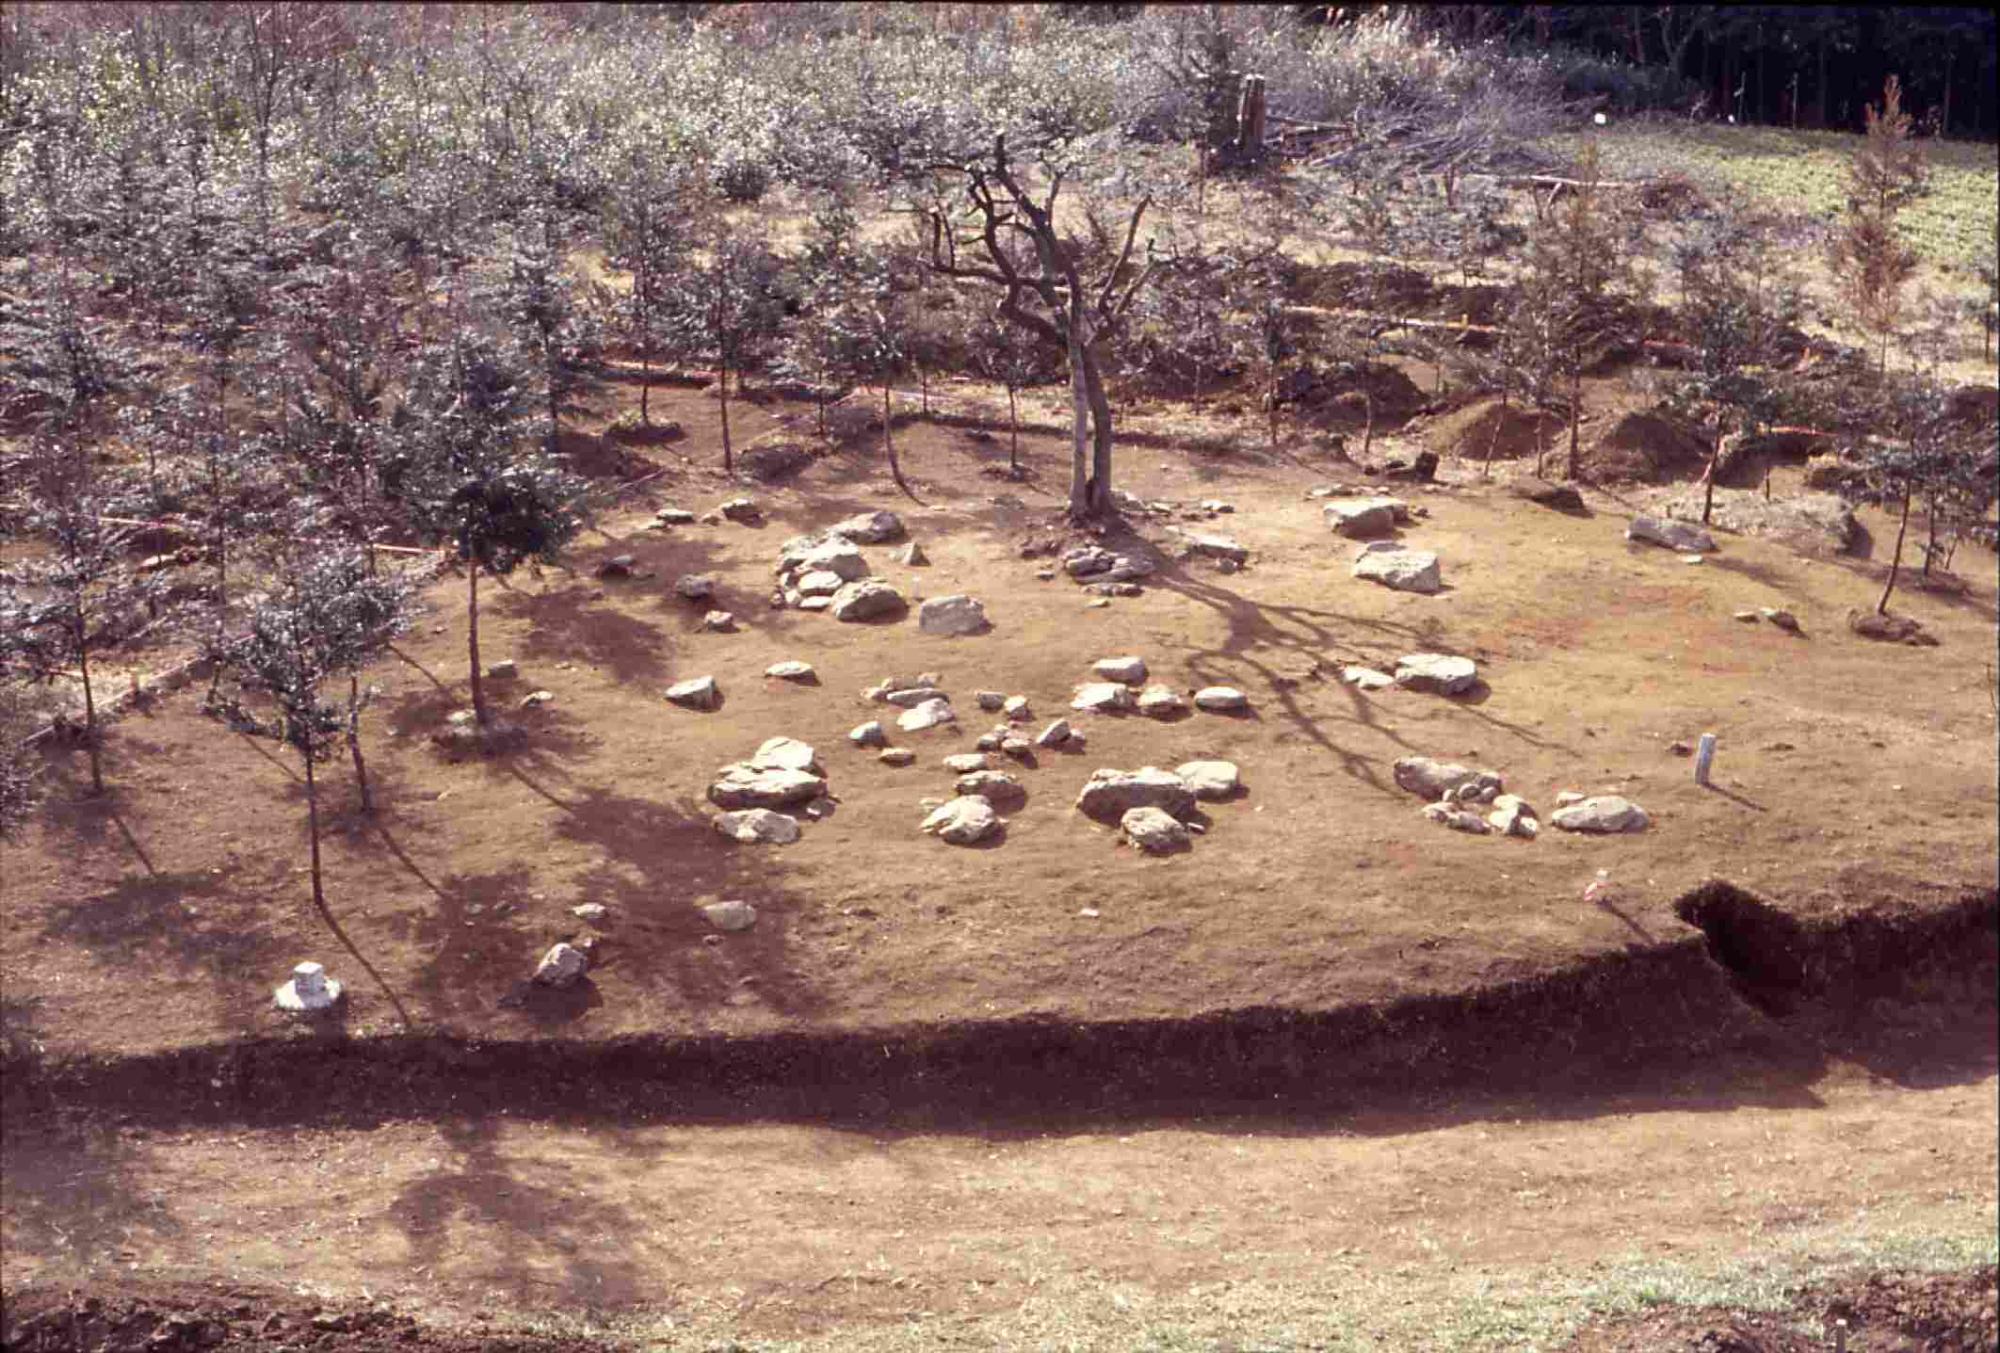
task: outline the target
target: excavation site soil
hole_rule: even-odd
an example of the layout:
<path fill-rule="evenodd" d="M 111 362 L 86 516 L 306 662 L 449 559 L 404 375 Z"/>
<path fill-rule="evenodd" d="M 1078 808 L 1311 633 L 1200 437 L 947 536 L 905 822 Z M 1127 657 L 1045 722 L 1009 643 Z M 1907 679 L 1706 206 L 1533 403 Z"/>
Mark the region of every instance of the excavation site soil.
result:
<path fill-rule="evenodd" d="M 1851 1349 L 1992 1347 L 1996 1189 L 1995 582 L 1992 552 L 1972 543 L 1929 585 L 1908 562 L 1897 603 L 1938 645 L 1876 643 L 1847 627 L 1880 594 L 1896 522 L 1865 509 L 1848 540 L 1730 529 L 1700 562 L 1625 534 L 1701 468 L 1634 427 L 1607 379 L 1584 429 L 1597 471 L 1568 513 L 1512 493 L 1544 431 L 1456 405 L 1384 415 L 1369 460 L 1443 452 L 1436 483 L 1382 480 L 1317 436 L 1262 450 L 1262 418 L 1157 403 L 1121 411 L 1120 487 L 1138 498 L 1100 539 L 1060 524 L 1069 453 L 1055 402 L 1024 400 L 1023 474 L 1010 477 L 1004 400 L 957 381 L 901 397 L 894 435 L 910 494 L 889 482 L 876 426 L 775 484 L 723 478 L 718 401 L 682 383 L 655 384 L 650 405 L 684 435 L 642 446 L 599 435 L 639 388 L 611 381 L 575 434 L 630 483 L 561 568 L 480 583 L 487 693 L 523 740 L 490 756 L 446 757 L 431 738 L 467 701 L 466 579 L 440 574 L 419 627 L 365 677 L 380 690 L 363 730 L 377 807 L 362 814 L 343 765 L 320 779 L 331 934 L 310 907 L 297 763 L 202 712 L 204 682 L 141 701 L 107 738 L 107 797 L 81 796 L 82 753 L 50 747 L 51 806 L 7 851 L 0 945 L 5 982 L 5 1340 L 20 1348 L 706 1347 L 726 1338 L 831 1348 L 1284 1346 L 1818 1347 L 1840 1319 Z M 860 548 L 910 610 L 865 624 L 770 602 L 786 540 L 882 508 L 901 516 L 909 540 Z M 1188 849 L 1154 857 L 1075 806 L 1093 770 L 1232 761 L 1242 786 L 1201 808 Z M 779 735 L 810 744 L 829 795 L 792 844 L 734 842 L 715 831 L 709 783 Z M 1026 790 L 969 849 L 918 831 L 988 729 L 977 691 L 1027 698 L 1026 737 L 1065 716 L 1087 741 L 990 759 Z M 1427 819 L 1393 764 L 1415 755 L 1494 772 L 1543 817 L 1539 835 L 1470 834 Z M 1442 589 L 1424 596 L 1350 576 L 1359 543 L 1328 530 L 1323 490 L 1401 497 L 1400 540 L 1441 560 Z M 1099 659 L 1133 655 L 1184 704 L 1169 717 L 1070 708 Z M 1473 658 L 1478 680 L 1455 695 L 1346 679 L 1427 652 Z M 762 397 L 729 406 L 737 447 L 810 439 L 812 405 Z M 1100 595 L 1066 575 L 1061 552 L 1086 542 L 1151 564 L 1135 595 Z M 958 722 L 912 732 L 868 688 L 926 673 L 950 696 Z M 1564 793 L 1640 804 L 1644 831 L 1588 835 L 1549 824 Z M 345 984 L 333 1014 L 286 1016 L 271 992 L 305 958 Z M 920 601 L 963 592 L 982 602 L 990 628 L 954 637 L 919 630 Z M 592 941 L 587 975 L 561 989 L 527 980 L 552 944 Z M 872 719 L 915 759 L 895 766 L 848 734 Z M 661 693 L 712 675 L 719 707 L 686 708 Z M 746 495 L 756 518 L 662 522 Z M 1248 697 L 1235 713 L 1193 707 L 1193 693 L 1225 685 Z M 1755 516 L 1762 485 L 1719 490 L 1718 509 Z M 1772 501 L 1801 491 L 1800 463 L 1775 459 Z M 1219 533 L 1248 553 L 1236 568 L 1190 540 Z M 1711 783 L 1697 784 L 1689 750 L 1716 736 Z M 755 908 L 747 929 L 719 927 L 728 901 Z M 674 590 L 691 573 L 716 581 L 696 602 Z"/>

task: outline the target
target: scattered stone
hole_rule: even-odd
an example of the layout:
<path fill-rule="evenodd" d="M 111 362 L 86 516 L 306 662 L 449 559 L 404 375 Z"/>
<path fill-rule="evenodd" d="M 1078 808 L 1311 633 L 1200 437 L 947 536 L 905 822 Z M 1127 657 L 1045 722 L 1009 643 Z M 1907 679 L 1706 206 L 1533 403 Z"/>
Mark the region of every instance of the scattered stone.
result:
<path fill-rule="evenodd" d="M 1463 810 L 1446 803 L 1433 803 L 1425 806 L 1421 811 L 1426 819 L 1468 834 L 1488 834 L 1491 830 L 1486 820 L 1475 813 Z"/>
<path fill-rule="evenodd" d="M 663 696 L 666 700 L 686 708 L 702 711 L 712 711 L 719 707 L 722 698 L 714 676 L 702 676 L 677 683 L 666 690 Z"/>
<path fill-rule="evenodd" d="M 761 520 L 761 512 L 754 499 L 747 497 L 739 497 L 723 502 L 716 510 L 726 520 L 744 524 L 752 524 Z"/>
<path fill-rule="evenodd" d="M 629 554 L 620 554 L 600 562 L 595 571 L 597 577 L 601 579 L 630 577 L 636 565 L 636 556 Z"/>
<path fill-rule="evenodd" d="M 1188 849 L 1190 842 L 1188 828 L 1168 813 L 1150 806 L 1139 806 L 1125 812 L 1120 819 L 1120 826 L 1126 840 L 1136 847 L 1150 854 L 1166 854 Z"/>
<path fill-rule="evenodd" d="M 1067 743 L 1075 736 L 1074 731 L 1066 719 L 1058 718 L 1046 726 L 1034 741 L 1037 746 L 1054 749 L 1061 747 Z"/>
<path fill-rule="evenodd" d="M 1535 810 L 1517 795 L 1501 794 L 1492 800 L 1493 811 L 1487 815 L 1487 824 L 1498 834 L 1520 836 L 1532 839 L 1538 835 L 1539 825 Z"/>
<path fill-rule="evenodd" d="M 1016 805 L 1026 800 L 1026 791 L 1019 781 L 1004 772 L 991 770 L 978 770 L 961 776 L 955 783 L 956 794 L 982 797 L 997 805 L 1004 804 Z"/>
<path fill-rule="evenodd" d="M 583 976 L 589 962 L 584 952 L 566 942 L 559 942 L 548 950 L 540 961 L 532 977 L 533 983 L 558 989 L 570 987 Z"/>
<path fill-rule="evenodd" d="M 848 735 L 850 742 L 859 747 L 881 747 L 886 745 L 886 734 L 881 722 L 872 720 L 856 726 Z"/>
<path fill-rule="evenodd" d="M 1139 584 L 1132 582 L 1098 582 L 1085 585 L 1085 590 L 1093 595 L 1104 598 L 1133 597 L 1143 595 L 1144 589 Z"/>
<path fill-rule="evenodd" d="M 828 528 L 828 534 L 867 544 L 887 543 L 901 538 L 905 532 L 905 525 L 895 512 L 884 510 L 876 510 L 845 519 Z"/>
<path fill-rule="evenodd" d="M 518 677 L 518 666 L 516 661 L 510 659 L 493 663 L 486 669 L 486 676 L 491 679 L 510 680 Z"/>
<path fill-rule="evenodd" d="M 989 765 L 986 755 L 980 752 L 951 754 L 943 758 L 942 764 L 946 769 L 958 774 L 964 774 L 987 769 Z"/>
<path fill-rule="evenodd" d="M 1692 524 L 1666 519 L 1642 515 L 1634 517 L 1628 526 L 1626 536 L 1628 540 L 1653 543 L 1685 553 L 1701 553 L 1716 550 L 1715 542 L 1708 532 Z"/>
<path fill-rule="evenodd" d="M 810 684 L 817 681 L 816 671 L 811 664 L 797 660 L 789 660 L 774 664 L 766 669 L 765 674 L 768 678 L 772 678 Z"/>
<path fill-rule="evenodd" d="M 912 764 L 915 759 L 915 752 L 909 749 L 898 747 L 886 747 L 879 753 L 878 760 L 891 766 L 900 767 Z"/>
<path fill-rule="evenodd" d="M 802 810 L 807 818 L 814 821 L 820 821 L 832 816 L 836 809 L 836 801 L 828 796 L 823 796 L 809 801 Z"/>
<path fill-rule="evenodd" d="M 1004 754 L 1020 760 L 1026 760 L 1032 757 L 1034 745 L 1030 740 L 1015 735 L 1001 739 L 999 750 Z"/>
<path fill-rule="evenodd" d="M 706 574 L 691 574 L 678 577 L 673 588 L 676 595 L 690 601 L 704 601 L 714 594 L 717 585 L 714 576 Z"/>
<path fill-rule="evenodd" d="M 1188 786 L 1198 800 L 1214 801 L 1228 799 L 1240 789 L 1239 770 L 1235 763 L 1223 760 L 1197 760 L 1180 765 L 1175 772 Z"/>
<path fill-rule="evenodd" d="M 746 764 L 758 769 L 781 769 L 807 772 L 814 775 L 824 775 L 813 747 L 798 740 L 784 736 L 777 736 L 766 740 Z"/>
<path fill-rule="evenodd" d="M 1567 513 L 1581 515 L 1587 510 L 1579 491 L 1571 485 L 1554 483 L 1533 477 L 1515 481 L 1509 485 L 1509 493 L 1532 503 Z"/>
<path fill-rule="evenodd" d="M 1106 681 L 1136 685 L 1145 682 L 1148 674 L 1147 666 L 1142 658 L 1135 656 L 1098 659 L 1093 665 L 1094 672 Z"/>
<path fill-rule="evenodd" d="M 974 844 L 988 836 L 1000 826 L 1000 820 L 991 803 L 985 798 L 977 795 L 961 794 L 933 810 L 924 820 L 919 829 L 925 833 L 935 835 L 949 844 L 962 845 Z"/>
<path fill-rule="evenodd" d="M 919 608 L 919 628 L 921 632 L 948 636 L 965 636 L 981 633 L 990 628 L 982 603 L 968 595 L 956 594 L 925 600 Z"/>
<path fill-rule="evenodd" d="M 665 507 L 656 512 L 653 520 L 664 525 L 678 525 L 693 524 L 696 520 L 696 514 L 689 510 L 672 507 Z"/>
<path fill-rule="evenodd" d="M 863 692 L 863 698 L 878 703 L 889 702 L 891 695 L 901 691 L 926 691 L 936 694 L 940 678 L 935 674 L 926 673 L 911 677 L 892 676 L 884 679 Z"/>
<path fill-rule="evenodd" d="M 571 908 L 571 914 L 594 925 L 600 925 L 608 918 L 609 910 L 603 903 L 589 902 Z"/>
<path fill-rule="evenodd" d="M 1181 533 L 1186 556 L 1207 558 L 1240 567 L 1248 562 L 1249 550 L 1231 537 L 1223 535 L 1192 533 Z"/>
<path fill-rule="evenodd" d="M 1088 712 L 1107 712 L 1128 710 L 1134 706 L 1134 699 L 1130 690 L 1125 685 L 1113 682 L 1095 682 L 1080 686 L 1070 705 L 1071 709 Z"/>
<path fill-rule="evenodd" d="M 1564 807 L 1582 802 L 1586 796 L 1579 792 L 1573 791 L 1560 791 L 1555 797 L 1555 803 L 1558 808 Z"/>
<path fill-rule="evenodd" d="M 1683 565 L 1698 566 L 1702 565 L 1704 561 L 1702 556 L 1698 554 L 1684 554 L 1680 556 L 1680 561 Z"/>
<path fill-rule="evenodd" d="M 1690 743 L 1678 740 L 1669 744 L 1666 750 L 1672 755 L 1679 757 L 1684 757 L 1692 755 L 1694 749 Z"/>
<path fill-rule="evenodd" d="M 988 712 L 997 712 L 1003 709 L 1007 701 L 1007 697 L 1003 692 L 986 690 L 975 691 L 975 698 L 980 710 Z"/>
<path fill-rule="evenodd" d="M 894 553 L 892 557 L 897 563 L 911 567 L 928 566 L 931 561 L 918 543 L 912 541 L 901 550 Z"/>
<path fill-rule="evenodd" d="M 1003 702 L 1002 711 L 1008 720 L 1014 722 L 1027 722 L 1033 717 L 1030 703 L 1024 695 L 1012 695 Z"/>
<path fill-rule="evenodd" d="M 745 763 L 735 763 L 722 768 L 716 781 L 709 786 L 706 796 L 719 807 L 726 809 L 765 808 L 780 809 L 804 803 L 825 793 L 825 778 L 804 770 L 774 766 L 760 767 Z"/>
<path fill-rule="evenodd" d="M 1938 646 L 1939 640 L 1925 631 L 1921 623 L 1909 617 L 1850 610 L 1847 623 L 1851 631 L 1862 637 L 1888 642 L 1898 642 L 1914 646 Z"/>
<path fill-rule="evenodd" d="M 920 731 L 948 723 L 956 723 L 956 715 L 948 701 L 942 698 L 932 698 L 902 713 L 897 720 L 898 729 L 908 732 Z"/>
<path fill-rule="evenodd" d="M 1452 796 L 1463 787 L 1470 786 L 1490 798 L 1502 789 L 1502 779 L 1497 773 L 1439 761 L 1421 756 L 1398 758 L 1392 765 L 1392 774 L 1398 787 L 1432 801 Z"/>
<path fill-rule="evenodd" d="M 1111 600 L 1107 597 L 1100 596 L 1086 603 L 1086 609 L 1100 609 L 1110 606 Z"/>
<path fill-rule="evenodd" d="M 1324 504 L 1322 511 L 1327 524 L 1335 533 L 1349 538 L 1364 539 L 1389 534 L 1400 523 L 1409 521 L 1408 506 L 1396 498 L 1384 496 L 1365 497 L 1336 499 Z"/>
<path fill-rule="evenodd" d="M 1187 708 L 1185 700 L 1171 688 L 1156 684 L 1146 688 L 1137 698 L 1137 708 L 1141 713 L 1154 718 L 1167 718 L 1182 712 Z"/>
<path fill-rule="evenodd" d="M 525 710 L 535 708 L 553 701 L 555 697 L 553 693 L 544 689 L 531 692 L 522 699 L 519 708 Z"/>
<path fill-rule="evenodd" d="M 1134 580 L 1149 577 L 1155 570 L 1154 564 L 1143 557 L 1119 554 L 1113 556 L 1110 566 L 1101 575 L 1103 581 L 1110 584 L 1131 584 Z M 1122 592 L 1117 595 L 1137 595 L 1139 590 L 1134 587 Z"/>
<path fill-rule="evenodd" d="M 703 628 L 709 632 L 730 633 L 736 630 L 736 618 L 732 612 L 711 609 L 703 618 Z"/>
<path fill-rule="evenodd" d="M 865 558 L 851 541 L 845 538 L 808 535 L 787 542 L 780 556 L 779 573 L 781 577 L 789 574 L 801 576 L 816 573 L 832 573 L 842 582 L 856 581 L 868 576 L 871 571 Z"/>
<path fill-rule="evenodd" d="M 322 965 L 313 961 L 305 961 L 296 965 L 289 979 L 274 990 L 274 1001 L 279 1009 L 295 1013 L 309 1013 L 329 1009 L 342 998 L 343 986 L 337 979 L 326 976 Z"/>
<path fill-rule="evenodd" d="M 889 691 L 881 697 L 882 702 L 904 709 L 914 708 L 928 700 L 940 698 L 940 693 L 933 687 L 919 687 L 915 688 Z"/>
<path fill-rule="evenodd" d="M 1214 499 L 1202 500 L 1199 506 L 1202 511 L 1215 514 L 1229 514 L 1235 511 L 1233 505 L 1223 500 Z"/>
<path fill-rule="evenodd" d="M 1461 694 L 1471 689 L 1477 681 L 1477 668 L 1473 660 L 1462 657 L 1430 653 L 1421 653 L 1401 656 L 1393 679 L 1396 684 L 1411 690 L 1433 692 L 1447 696 Z"/>
<path fill-rule="evenodd" d="M 1067 552 L 1062 557 L 1062 563 L 1066 572 L 1073 578 L 1084 578 L 1109 570 L 1118 557 L 1101 547 L 1087 545 L 1078 547 Z"/>
<path fill-rule="evenodd" d="M 983 753 L 998 750 L 1003 740 L 1003 734 L 996 732 L 990 732 L 979 737 L 975 745 L 976 749 Z"/>
<path fill-rule="evenodd" d="M 1226 686 L 1213 686 L 1198 690 L 1193 697 L 1193 703 L 1200 710 L 1215 713 L 1234 713 L 1248 711 L 1249 701 L 1247 695 L 1239 689 Z"/>
<path fill-rule="evenodd" d="M 892 587 L 875 579 L 863 579 L 845 584 L 832 596 L 828 608 L 836 619 L 845 622 L 861 622 L 899 614 L 908 608 L 902 595 Z"/>
<path fill-rule="evenodd" d="M 738 900 L 725 900 L 702 906 L 701 910 L 708 921 L 720 931 L 733 933 L 747 930 L 755 924 L 757 917 L 756 908 L 750 903 Z"/>
<path fill-rule="evenodd" d="M 1558 808 L 1550 820 L 1557 827 L 1571 832 L 1604 833 L 1639 832 L 1649 825 L 1648 815 L 1637 805 L 1619 795 L 1601 795 L 1582 799 Z"/>
<path fill-rule="evenodd" d="M 1736 621 L 1753 624 L 1757 623 L 1760 618 L 1759 612 L 1755 610 L 1740 610 L 1733 613 L 1733 617 Z"/>
<path fill-rule="evenodd" d="M 737 469 L 762 483 L 775 483 L 801 471 L 812 463 L 814 457 L 806 447 L 795 442 L 781 440 L 748 447 L 738 452 L 735 458 Z"/>
<path fill-rule="evenodd" d="M 1792 633 L 1801 633 L 1800 623 L 1794 614 L 1787 610 L 1769 607 L 1762 607 L 1759 612 L 1763 619 L 1780 629 Z"/>
<path fill-rule="evenodd" d="M 800 824 L 792 817 L 768 809 L 756 808 L 723 813 L 714 819 L 715 830 L 726 838 L 748 844 L 788 844 L 798 841 L 801 833 Z"/>
<path fill-rule="evenodd" d="M 1154 807 L 1182 819 L 1195 810 L 1195 793 L 1179 775 L 1149 765 L 1134 771 L 1095 769 L 1079 796 L 1076 806 L 1088 816 L 1107 821 L 1117 819 L 1134 807 Z"/>
<path fill-rule="evenodd" d="M 1392 589 L 1428 595 L 1438 592 L 1442 585 L 1437 556 L 1433 552 L 1408 548 L 1393 542 L 1384 541 L 1365 546 L 1356 558 L 1351 568 L 1352 577 L 1373 581 Z"/>
<path fill-rule="evenodd" d="M 1357 665 L 1346 665 L 1341 670 L 1341 678 L 1344 683 L 1356 686 L 1365 691 L 1384 689 L 1395 684 L 1395 678 L 1377 670 Z"/>

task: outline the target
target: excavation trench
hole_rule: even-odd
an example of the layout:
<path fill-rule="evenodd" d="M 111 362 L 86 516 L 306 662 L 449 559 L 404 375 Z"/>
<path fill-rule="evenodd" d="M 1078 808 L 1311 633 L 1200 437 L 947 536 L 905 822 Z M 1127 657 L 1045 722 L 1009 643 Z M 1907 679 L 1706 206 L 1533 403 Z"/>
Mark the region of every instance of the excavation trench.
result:
<path fill-rule="evenodd" d="M 1898 1001 L 1930 1002 L 1989 1059 L 2000 893 L 1973 889 L 1942 907 L 1860 909 L 1806 924 L 1736 886 L 1717 880 L 1688 893 L 1678 910 L 1696 929 L 1678 939 L 1479 990 L 1318 1011 L 1255 1007 L 1177 1019 L 1087 1022 L 1027 1018 L 869 1031 L 790 1031 L 760 1035 L 636 1036 L 597 1041 L 486 1041 L 446 1035 L 348 1037 L 334 1031 L 205 1045 L 140 1056 L 49 1058 L 13 1053 L 0 1066 L 9 1125 L 87 1112 L 132 1125 L 344 1126 L 502 1114 L 553 1121 L 700 1122 L 792 1121 L 930 1131 L 1051 1130 L 1115 1120 L 1184 1119 L 1247 1114 L 1290 1119 L 1382 1106 L 1430 1094 L 1560 1095 L 1650 1090 L 1676 1070 L 1752 1063 L 1760 1080 L 1806 1084 L 1840 1051 L 1826 1036 Z"/>

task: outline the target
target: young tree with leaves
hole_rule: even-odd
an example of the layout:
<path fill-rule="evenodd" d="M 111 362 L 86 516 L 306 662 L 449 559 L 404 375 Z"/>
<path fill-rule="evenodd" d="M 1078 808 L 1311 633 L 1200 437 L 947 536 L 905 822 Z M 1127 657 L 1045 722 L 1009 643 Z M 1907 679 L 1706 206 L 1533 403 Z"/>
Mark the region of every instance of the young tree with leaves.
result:
<path fill-rule="evenodd" d="M 1708 429 L 1711 449 L 1704 480 L 1703 523 L 1711 519 L 1716 479 L 1728 439 L 1752 435 L 1777 420 L 1788 391 L 1779 367 L 1781 339 L 1800 317 L 1799 283 L 1787 267 L 1771 221 L 1732 214 L 1696 230 L 1676 251 L 1683 279 L 1682 334 L 1694 357 L 1668 393 L 1669 404 Z"/>
<path fill-rule="evenodd" d="M 517 358 L 489 339 L 462 331 L 418 353 L 390 485 L 427 538 L 446 547 L 467 571 L 469 683 L 476 721 L 483 728 L 491 722 L 484 696 L 478 636 L 478 580 L 482 571 L 503 577 L 529 558 L 552 562 L 581 527 L 584 483 L 560 469 L 552 459 L 532 446 L 525 429 L 530 403 L 529 376 Z"/>
<path fill-rule="evenodd" d="M 713 361 L 721 416 L 725 473 L 733 473 L 733 448 L 729 414 L 730 378 L 758 362 L 778 332 L 783 310 L 777 295 L 778 262 L 762 239 L 761 228 L 717 219 L 709 223 L 709 237 L 702 255 L 676 277 L 673 295 L 677 332 L 686 350 Z"/>
<path fill-rule="evenodd" d="M 1878 372 L 1886 373 L 1888 348 L 1903 319 L 1905 287 L 1917 268 L 1917 253 L 1903 241 L 1897 223 L 1900 210 L 1925 192 L 1929 175 L 1921 144 L 1911 138 L 1911 119 L 1902 111 L 1900 82 L 1892 74 L 1885 84 L 1881 107 L 1871 104 L 1865 108 L 1866 135 L 1849 165 L 1847 205 L 1829 247 L 1829 266 L 1840 296 L 1858 327 L 1878 341 Z"/>
<path fill-rule="evenodd" d="M 963 338 L 973 367 L 981 376 L 1005 389 L 1009 421 L 1009 470 L 1016 477 L 1020 476 L 1018 393 L 1024 388 L 1053 378 L 1052 357 L 1035 339 L 1033 334 L 990 311 L 966 308 L 971 321 Z"/>
<path fill-rule="evenodd" d="M 621 163 L 619 190 L 606 195 L 604 224 L 607 257 L 612 264 L 631 274 L 632 282 L 617 310 L 624 338 L 638 353 L 641 364 L 641 425 L 650 428 L 650 379 L 656 359 L 675 350 L 670 320 L 673 281 L 686 270 L 691 225 L 682 175 L 649 148 L 638 148 Z"/>
<path fill-rule="evenodd" d="M 584 384 L 597 345 L 590 316 L 579 306 L 575 282 L 563 262 L 562 240 L 553 213 L 539 210 L 528 214 L 512 233 L 507 274 L 497 299 L 499 310 L 513 327 L 520 343 L 534 358 L 546 421 L 544 444 L 550 455 L 560 451 L 561 419 L 578 409 L 577 394 Z"/>
<path fill-rule="evenodd" d="M 783 376 L 810 389 L 815 401 L 819 436 L 827 436 L 827 405 L 845 394 L 850 385 L 850 337 L 846 320 L 850 293 L 856 285 L 861 253 L 856 215 L 842 202 L 833 202 L 815 212 L 812 231 L 796 267 L 798 312 L 785 327 L 774 368 Z"/>

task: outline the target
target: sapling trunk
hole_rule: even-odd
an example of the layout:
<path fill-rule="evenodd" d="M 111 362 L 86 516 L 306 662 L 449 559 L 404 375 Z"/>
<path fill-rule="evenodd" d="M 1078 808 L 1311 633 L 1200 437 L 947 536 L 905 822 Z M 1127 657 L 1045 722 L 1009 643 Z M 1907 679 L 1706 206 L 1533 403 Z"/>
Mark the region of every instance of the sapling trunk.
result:
<path fill-rule="evenodd" d="M 725 474 L 733 474 L 733 453 L 730 428 L 728 383 L 729 375 L 729 365 L 725 355 L 719 367 L 718 382 Z"/>
<path fill-rule="evenodd" d="M 85 738 L 91 774 L 93 794 L 101 795 L 105 789 L 103 778 L 93 688 L 88 661 L 87 622 L 80 600 L 72 608 L 73 634 L 85 704 Z"/>
<path fill-rule="evenodd" d="M 883 408 L 883 427 L 885 451 L 892 478 L 897 486 L 906 496 L 915 497 L 904 478 L 895 451 L 892 434 L 892 387 L 886 380 L 882 386 Z"/>
<path fill-rule="evenodd" d="M 1892 558 L 1891 568 L 1885 589 L 1877 606 L 1877 614 L 1886 614 L 1889 600 L 1898 580 L 1901 555 L 1908 524 L 1913 495 L 1913 487 L 1906 487 L 1904 491 L 1899 529 Z"/>
<path fill-rule="evenodd" d="M 1490 436 L 1482 468 L 1482 479 L 1490 479 L 1491 466 L 1500 434 L 1505 424 L 1509 410 L 1509 392 L 1503 388 L 1502 402 Z"/>
<path fill-rule="evenodd" d="M 476 724 L 482 728 L 489 722 L 484 697 L 478 637 L 478 596 L 477 579 L 479 570 L 477 559 L 468 557 L 467 561 L 468 579 L 468 649 L 470 668 L 470 684 Z"/>
<path fill-rule="evenodd" d="M 357 673 L 350 673 L 349 703 L 346 738 L 355 772 L 360 806 L 363 813 L 372 813 L 372 798 L 367 771 L 360 744 L 359 729 L 361 698 Z"/>
<path fill-rule="evenodd" d="M 1571 372 L 1568 435 L 1568 450 L 1567 479 L 1574 481 L 1579 476 L 1579 431 L 1581 404 L 1580 367 L 1573 367 Z"/>
<path fill-rule="evenodd" d="M 1719 426 L 1715 432 L 1708 464 L 1704 477 L 1704 501 L 1702 523 L 1707 526 L 1711 519 L 1716 477 L 1723 445 L 1724 434 Z"/>
<path fill-rule="evenodd" d="M 1009 385 L 1007 391 L 1010 426 L 1010 470 L 1017 475 L 1019 471 L 1019 462 L 1018 419 L 1015 387 Z"/>
<path fill-rule="evenodd" d="M 312 731 L 309 727 L 301 751 L 305 774 L 308 817 L 312 898 L 315 909 L 329 926 L 334 926 L 325 898 L 323 889 L 319 823 L 317 809 L 315 762 L 316 758 L 312 746 Z"/>
<path fill-rule="evenodd" d="M 1921 575 L 1928 580 L 1930 575 L 1932 562 L 1937 550 L 1937 530 L 1939 511 L 1939 496 L 1934 492 L 1931 496 L 1928 511 L 1928 535 Z"/>

